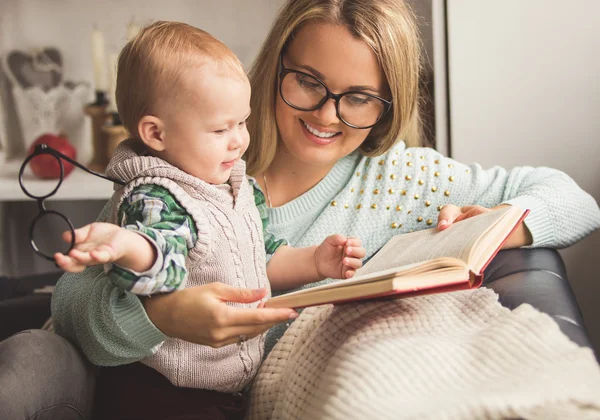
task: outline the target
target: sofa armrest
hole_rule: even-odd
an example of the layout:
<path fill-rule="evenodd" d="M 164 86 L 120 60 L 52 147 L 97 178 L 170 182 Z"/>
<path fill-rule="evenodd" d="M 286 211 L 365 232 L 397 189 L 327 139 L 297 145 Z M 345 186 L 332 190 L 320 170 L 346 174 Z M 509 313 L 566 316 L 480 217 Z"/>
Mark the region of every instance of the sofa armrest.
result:
<path fill-rule="evenodd" d="M 38 294 L 33 291 L 36 289 L 55 284 L 63 272 L 48 273 L 15 278 L 0 277 L 0 341 L 15 333 L 25 329 L 40 328 L 47 321 L 51 314 L 51 295 L 48 293 Z"/>
<path fill-rule="evenodd" d="M 583 318 L 574 295 L 567 279 L 566 270 L 562 259 L 556 250 L 546 249 L 513 249 L 501 251 L 485 270 L 484 277 L 484 286 L 493 289 L 499 296 L 499 300 L 502 305 L 511 309 L 526 303 L 551 316 L 557 323 L 564 334 L 577 344 L 594 349 L 584 325 Z"/>
<path fill-rule="evenodd" d="M 0 276 L 0 301 L 27 296 L 33 294 L 35 289 L 42 288 L 46 286 L 51 286 L 55 285 L 60 277 L 64 273 L 61 271 L 17 277 L 8 277 Z"/>

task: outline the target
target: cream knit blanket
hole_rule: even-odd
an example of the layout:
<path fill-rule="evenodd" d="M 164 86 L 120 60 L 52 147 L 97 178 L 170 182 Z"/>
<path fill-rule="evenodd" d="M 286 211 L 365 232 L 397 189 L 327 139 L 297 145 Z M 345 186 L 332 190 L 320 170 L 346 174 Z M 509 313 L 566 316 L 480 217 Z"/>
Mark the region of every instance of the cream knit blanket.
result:
<path fill-rule="evenodd" d="M 330 305 L 306 309 L 279 341 L 260 369 L 253 386 L 249 414 L 250 420 L 291 419 L 516 419 L 600 419 L 600 370 L 591 351 L 569 341 L 550 317 L 525 304 L 512 311 L 500 305 L 493 290 L 482 288 L 474 291 L 457 292 L 376 303 L 351 304 L 335 307 Z"/>

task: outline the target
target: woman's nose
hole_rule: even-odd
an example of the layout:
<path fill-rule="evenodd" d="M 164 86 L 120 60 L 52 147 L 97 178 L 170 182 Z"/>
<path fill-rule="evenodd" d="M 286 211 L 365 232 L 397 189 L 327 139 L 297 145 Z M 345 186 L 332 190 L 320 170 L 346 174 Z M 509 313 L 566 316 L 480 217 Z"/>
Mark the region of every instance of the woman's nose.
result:
<path fill-rule="evenodd" d="M 334 124 L 339 122 L 339 119 L 337 115 L 336 107 L 336 103 L 334 99 L 328 99 L 321 107 L 313 111 L 313 115 L 323 122 L 323 126 L 324 125 Z"/>

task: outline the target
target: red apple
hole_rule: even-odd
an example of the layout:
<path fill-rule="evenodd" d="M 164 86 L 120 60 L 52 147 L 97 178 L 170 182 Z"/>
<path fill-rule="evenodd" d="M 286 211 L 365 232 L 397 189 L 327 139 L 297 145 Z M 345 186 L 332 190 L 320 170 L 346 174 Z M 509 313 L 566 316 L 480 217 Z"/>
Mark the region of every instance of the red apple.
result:
<path fill-rule="evenodd" d="M 57 158 L 50 154 L 45 154 L 34 157 L 30 162 L 30 166 L 33 173 L 40 178 L 51 179 L 60 178 L 60 166 Z M 60 152 L 74 160 L 76 159 L 76 149 L 69 141 L 67 137 L 63 135 L 45 134 L 37 138 L 28 151 L 28 155 L 33 153 L 36 145 L 40 144 L 44 144 Z M 61 158 L 65 177 L 73 170 L 74 165 Z"/>

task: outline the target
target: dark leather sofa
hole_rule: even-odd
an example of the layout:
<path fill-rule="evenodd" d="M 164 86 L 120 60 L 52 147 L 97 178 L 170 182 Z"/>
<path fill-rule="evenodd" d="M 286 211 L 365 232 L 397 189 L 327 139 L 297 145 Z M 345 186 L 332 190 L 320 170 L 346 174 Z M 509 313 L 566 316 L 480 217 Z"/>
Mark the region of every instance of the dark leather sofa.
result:
<path fill-rule="evenodd" d="M 499 295 L 499 299 L 502 305 L 512 309 L 526 302 L 541 311 L 550 315 L 557 323 L 564 334 L 577 344 L 588 347 L 595 351 L 593 347 L 583 321 L 582 315 L 567 278 L 566 270 L 562 259 L 556 250 L 546 249 L 514 249 L 501 251 L 485 270 L 484 277 L 484 286 L 491 288 Z M 595 352 L 597 360 L 599 355 Z"/>
<path fill-rule="evenodd" d="M 583 322 L 582 316 L 567 279 L 565 267 L 561 258 L 557 251 L 548 249 L 515 249 L 500 252 L 485 271 L 484 284 L 498 293 L 500 302 L 505 306 L 512 309 L 523 303 L 527 303 L 553 317 L 563 332 L 577 344 L 593 348 Z M 55 283 L 60 273 L 53 273 L 46 276 L 35 276 L 17 279 L 0 279 L 0 340 L 15 332 L 29 328 L 39 328 L 50 315 L 50 295 L 30 295 L 32 289 Z"/>
<path fill-rule="evenodd" d="M 51 273 L 14 278 L 0 277 L 0 341 L 17 332 L 27 329 L 36 328 L 40 328 L 50 316 L 50 305 L 51 295 L 34 293 L 35 289 L 40 289 L 47 285 L 54 285 L 60 277 L 61 271 Z"/>

